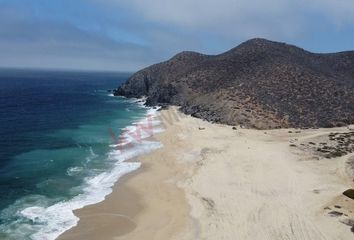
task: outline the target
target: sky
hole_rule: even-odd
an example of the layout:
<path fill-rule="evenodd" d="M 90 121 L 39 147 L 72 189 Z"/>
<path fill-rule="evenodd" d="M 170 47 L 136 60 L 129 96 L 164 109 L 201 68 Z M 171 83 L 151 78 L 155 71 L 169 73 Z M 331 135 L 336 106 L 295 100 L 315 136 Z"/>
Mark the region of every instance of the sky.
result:
<path fill-rule="evenodd" d="M 330 52 L 354 50 L 354 0 L 219 0 L 215 1 L 209 0 L 0 0 L 0 67 L 94 70 L 125 71 L 135 71 L 152 64 L 166 60 L 181 51 L 187 50 L 201 52 L 207 54 L 217 54 L 228 50 L 249 39 L 257 37 L 294 44 L 313 52 Z"/>

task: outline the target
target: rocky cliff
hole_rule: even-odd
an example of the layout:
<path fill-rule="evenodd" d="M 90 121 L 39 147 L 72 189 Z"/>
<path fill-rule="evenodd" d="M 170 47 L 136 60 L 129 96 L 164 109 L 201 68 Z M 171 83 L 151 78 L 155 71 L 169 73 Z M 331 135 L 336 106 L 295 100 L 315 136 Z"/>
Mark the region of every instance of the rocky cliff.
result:
<path fill-rule="evenodd" d="M 295 46 L 261 39 L 252 39 L 220 55 L 205 55 L 194 52 L 181 52 L 169 60 L 146 68 L 136 73 L 117 89 L 114 94 L 129 97 L 147 97 L 147 105 L 179 105 L 184 113 L 210 121 L 232 125 L 242 125 L 246 127 L 265 129 L 285 127 L 324 127 L 339 126 L 354 123 L 354 51 L 329 54 L 317 54 L 309 52 Z"/>

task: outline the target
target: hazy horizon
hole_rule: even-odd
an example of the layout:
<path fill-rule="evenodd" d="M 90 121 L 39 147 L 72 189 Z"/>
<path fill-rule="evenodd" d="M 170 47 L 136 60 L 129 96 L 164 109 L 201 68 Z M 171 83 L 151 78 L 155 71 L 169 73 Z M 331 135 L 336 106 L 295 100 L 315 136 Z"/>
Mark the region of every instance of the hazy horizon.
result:
<path fill-rule="evenodd" d="M 245 0 L 221 0 L 217 2 L 207 0 L 177 1 L 148 0 L 143 2 L 135 0 L 127 1 L 105 0 L 50 1 L 40 0 L 0 0 L 0 50 L 2 54 L 0 61 L 0 68 L 18 68 L 62 70 L 132 72 L 158 62 L 166 60 L 181 51 L 195 51 L 207 54 L 218 54 L 226 51 L 249 39 L 257 37 L 292 44 L 312 52 L 323 53 L 354 50 L 354 2 L 329 0 L 322 1 L 260 0 L 249 2 Z"/>
<path fill-rule="evenodd" d="M 99 72 L 106 73 L 113 73 L 128 74 L 132 74 L 136 71 L 122 71 L 111 69 L 106 69 L 108 70 L 102 69 L 89 69 L 81 68 L 83 69 L 77 68 L 55 68 L 47 67 L 49 68 L 43 67 L 44 68 L 39 67 L 35 67 L 17 66 L 8 66 L 10 67 L 4 66 L 0 66 L 0 72 L 3 71 L 36 71 L 34 72 L 40 71 L 47 72 L 45 71 L 52 72 L 71 72 L 76 73 L 84 72 L 82 73 L 89 72 L 94 72 L 101 73 Z"/>

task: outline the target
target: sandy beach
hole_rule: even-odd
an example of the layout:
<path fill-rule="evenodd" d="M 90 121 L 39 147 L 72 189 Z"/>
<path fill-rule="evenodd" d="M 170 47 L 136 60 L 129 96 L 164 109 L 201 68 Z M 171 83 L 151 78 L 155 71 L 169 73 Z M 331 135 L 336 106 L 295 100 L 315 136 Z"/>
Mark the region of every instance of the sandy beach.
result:
<path fill-rule="evenodd" d="M 160 112 L 165 131 L 152 137 L 162 143 L 164 147 L 148 154 L 138 157 L 143 166 L 137 171 L 123 177 L 115 186 L 113 192 L 103 202 L 83 208 L 74 213 L 80 218 L 78 225 L 60 236 L 60 240 L 96 239 L 103 240 L 127 239 L 132 240 L 151 239 L 155 240 L 178 239 L 233 239 L 248 240 L 307 239 L 350 240 L 354 236 L 350 226 L 354 221 L 354 201 L 342 195 L 343 191 L 353 187 L 353 171 L 347 162 L 353 159 L 353 154 L 331 159 L 323 158 L 312 151 L 309 143 L 317 145 L 331 132 L 349 132 L 348 128 L 299 130 L 293 129 L 283 129 L 267 131 L 245 129 L 210 123 L 178 113 L 175 107 Z"/>

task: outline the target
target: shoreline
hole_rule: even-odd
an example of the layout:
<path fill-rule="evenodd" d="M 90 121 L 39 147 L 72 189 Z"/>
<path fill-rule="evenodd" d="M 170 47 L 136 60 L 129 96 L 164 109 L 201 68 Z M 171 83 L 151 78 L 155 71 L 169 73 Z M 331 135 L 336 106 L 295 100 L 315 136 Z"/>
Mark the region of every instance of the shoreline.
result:
<path fill-rule="evenodd" d="M 175 115 L 176 107 L 160 111 L 169 117 L 161 117 L 166 127 L 165 131 L 152 137 L 163 143 L 163 147 L 138 157 L 142 164 L 139 169 L 124 176 L 115 184 L 113 191 L 103 202 L 85 207 L 74 212 L 80 219 L 77 226 L 62 234 L 58 239 L 62 240 L 79 239 L 219 239 L 281 239 L 285 237 L 289 239 L 351 239 L 353 234 L 345 223 L 354 218 L 354 208 L 341 194 L 342 190 L 353 187 L 352 181 L 347 174 L 345 163 L 349 155 L 336 159 L 316 159 L 312 153 L 301 149 L 290 147 L 291 141 L 304 142 L 334 131 L 345 131 L 345 128 L 301 130 L 299 134 L 287 129 L 265 131 L 244 129 L 233 130 L 230 126 L 213 124 L 179 113 Z M 330 216 L 333 211 L 342 212 L 340 216 Z M 173 116 L 183 116 L 179 119 Z M 341 208 L 335 208 L 339 203 Z M 263 224 L 260 230 L 258 224 Z"/>
<path fill-rule="evenodd" d="M 151 136 L 161 131 L 160 127 L 160 121 L 156 120 L 158 108 L 147 107 L 143 106 L 144 99 L 135 99 L 131 101 L 145 110 L 143 116 L 136 117 L 134 122 L 124 127 L 120 135 L 116 136 L 112 129 L 108 129 L 112 139 L 113 143 L 109 145 L 110 149 L 107 153 L 108 160 L 115 160 L 110 169 L 86 180 L 89 186 L 84 188 L 84 193 L 76 196 L 68 201 L 57 203 L 66 206 L 61 212 L 57 213 L 53 212 L 53 206 L 45 210 L 56 217 L 52 219 L 59 219 L 58 227 L 47 225 L 51 227 L 49 230 L 45 229 L 32 235 L 34 239 L 57 239 L 63 234 L 76 227 L 81 218 L 86 218 L 86 216 L 78 217 L 76 212 L 87 207 L 92 206 L 106 200 L 108 196 L 112 193 L 114 186 L 127 175 L 140 169 L 141 163 L 138 161 L 134 161 L 136 157 L 145 153 L 152 151 L 161 147 L 160 142 L 150 140 Z M 124 224 L 124 216 L 107 213 L 105 214 L 101 213 L 95 215 L 107 219 L 111 218 Z M 64 216 L 60 218 L 60 214 Z M 24 214 L 23 210 L 21 213 Z"/>
<path fill-rule="evenodd" d="M 80 218 L 78 225 L 68 230 L 58 237 L 57 239 L 86 239 L 93 238 L 98 239 L 103 236 L 101 236 L 101 232 L 97 232 L 95 228 L 91 231 L 90 225 L 93 223 L 89 221 L 91 217 L 95 218 L 99 218 L 99 222 L 103 220 L 105 225 L 112 229 L 118 225 L 118 229 L 110 233 L 118 236 L 126 233 L 126 229 L 130 230 L 134 228 L 134 224 L 130 220 L 129 218 L 126 218 L 124 213 L 128 210 L 133 218 L 138 212 L 142 210 L 143 206 L 136 202 L 137 197 L 135 192 L 130 189 L 126 186 L 126 182 L 131 178 L 144 171 L 141 166 L 140 168 L 121 177 L 116 183 L 111 194 L 107 195 L 104 201 L 91 205 L 86 206 L 83 208 L 74 211 L 74 214 Z M 114 192 L 121 195 L 127 204 L 123 205 L 119 205 L 116 209 L 113 210 L 110 203 L 111 196 Z M 120 213 L 118 214 L 111 214 L 112 210 Z M 104 207 L 108 204 L 110 206 L 109 210 Z M 113 225 L 111 227 L 109 221 L 111 221 Z M 129 203 L 134 203 L 130 206 Z"/>
<path fill-rule="evenodd" d="M 130 233 L 134 235 L 129 237 L 140 239 L 143 238 L 152 239 L 168 239 L 177 232 L 176 229 L 183 229 L 181 225 L 185 225 L 185 220 L 190 210 L 182 189 L 178 188 L 171 180 L 171 176 L 176 176 L 177 168 L 180 168 L 178 172 L 182 173 L 180 177 L 184 177 L 184 168 L 175 164 L 176 158 L 168 164 L 166 158 L 175 158 L 172 153 L 175 145 L 172 143 L 165 143 L 170 136 L 163 131 L 146 139 L 158 142 L 164 142 L 163 147 L 146 153 L 128 161 L 134 161 L 138 159 L 141 164 L 140 168 L 125 175 L 116 182 L 111 194 L 107 196 L 105 200 L 99 203 L 82 208 L 75 211 L 75 215 L 80 218 L 78 225 L 70 229 L 61 235 L 56 239 L 113 239 L 113 237 L 126 236 Z M 160 222 L 161 225 L 172 224 L 161 237 L 157 238 L 153 232 L 149 235 L 143 230 L 137 229 L 137 223 L 142 222 L 148 223 L 140 228 L 144 229 L 157 227 L 148 224 L 152 218 L 154 223 Z M 93 217 L 108 212 L 114 217 L 108 218 L 102 217 L 104 219 Z M 102 228 L 95 228 L 103 222 L 106 225 Z M 173 124 L 168 121 L 174 121 L 173 117 L 167 120 L 167 124 Z M 121 216 L 127 219 L 132 219 L 127 221 L 121 221 Z M 136 236 L 133 230 L 139 231 Z M 182 212 L 183 219 L 179 218 Z M 166 122 L 161 125 L 166 127 Z M 172 204 L 175 208 L 171 209 Z M 158 159 L 152 159 L 158 156 Z M 139 235 L 141 230 L 142 235 Z"/>

